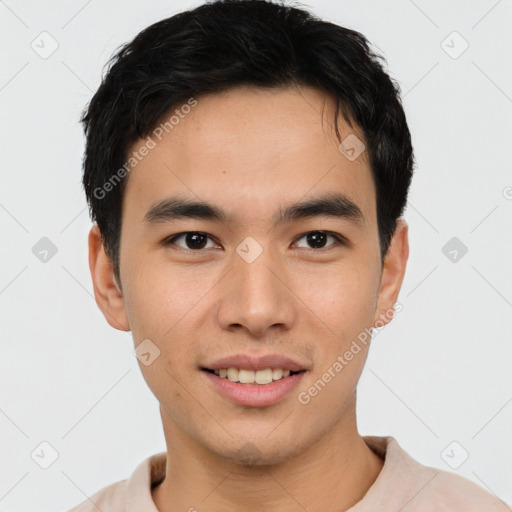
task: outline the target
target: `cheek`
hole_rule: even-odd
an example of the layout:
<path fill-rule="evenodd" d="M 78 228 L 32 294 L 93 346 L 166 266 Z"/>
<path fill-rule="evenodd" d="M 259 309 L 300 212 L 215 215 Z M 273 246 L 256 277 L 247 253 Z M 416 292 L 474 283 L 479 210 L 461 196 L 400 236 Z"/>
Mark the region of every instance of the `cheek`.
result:
<path fill-rule="evenodd" d="M 331 268 L 329 272 L 322 271 L 316 275 L 310 274 L 309 278 L 303 281 L 301 294 L 307 298 L 306 302 L 310 308 L 326 326 L 326 333 L 335 334 L 341 343 L 348 336 L 356 336 L 362 330 L 372 324 L 377 302 L 376 292 L 377 288 L 376 277 L 370 266 L 365 268 L 364 264 L 359 265 L 347 262 L 335 268 Z"/>
<path fill-rule="evenodd" d="M 150 262 L 149 259 L 137 265 L 137 260 L 133 259 L 133 264 L 126 267 L 126 275 L 129 276 L 124 291 L 125 304 L 135 340 L 147 338 L 164 341 L 173 336 L 173 332 L 183 327 L 182 321 L 202 299 L 210 287 L 208 280 L 201 279 L 190 269 L 174 269 L 171 273 L 169 264 L 161 261 Z"/>
<path fill-rule="evenodd" d="M 138 363 L 144 379 L 156 398 L 171 411 L 179 409 L 190 398 L 183 386 L 185 376 L 193 370 L 194 352 L 197 348 L 194 341 L 197 334 L 190 324 L 190 315 L 205 293 L 190 277 L 187 272 L 169 272 L 169 266 L 161 263 L 147 261 L 142 266 L 134 257 L 132 265 L 126 267 L 126 273 L 129 277 L 124 293 L 126 307 L 132 329 L 133 343 L 137 346 L 144 340 L 148 339 L 158 348 L 158 356 L 148 366 L 140 359 Z"/>

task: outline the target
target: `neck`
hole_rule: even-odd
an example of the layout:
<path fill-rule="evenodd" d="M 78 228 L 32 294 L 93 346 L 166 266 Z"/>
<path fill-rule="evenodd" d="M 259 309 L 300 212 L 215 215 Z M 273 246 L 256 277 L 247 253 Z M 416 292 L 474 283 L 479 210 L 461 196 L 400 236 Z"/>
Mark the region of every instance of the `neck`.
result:
<path fill-rule="evenodd" d="M 160 512 L 179 512 L 206 509 L 210 512 L 255 511 L 264 509 L 268 512 L 318 512 L 347 510 L 363 498 L 380 473 L 383 465 L 383 460 L 371 451 L 357 431 L 354 402 L 344 412 L 343 419 L 333 428 L 299 454 L 278 464 L 259 466 L 240 465 L 200 447 L 172 422 L 169 416 L 163 421 L 167 447 L 166 478 L 152 492 L 154 502 Z"/>

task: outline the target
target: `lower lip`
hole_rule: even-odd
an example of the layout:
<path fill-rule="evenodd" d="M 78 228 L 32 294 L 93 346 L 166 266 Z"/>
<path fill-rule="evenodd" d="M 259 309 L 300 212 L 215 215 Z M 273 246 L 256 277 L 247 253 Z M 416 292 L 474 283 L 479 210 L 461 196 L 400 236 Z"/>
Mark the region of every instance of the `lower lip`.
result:
<path fill-rule="evenodd" d="M 304 371 L 294 374 L 282 379 L 265 385 L 253 384 L 245 384 L 235 383 L 226 378 L 222 378 L 207 371 L 201 370 L 220 393 L 237 405 L 253 407 L 262 407 L 271 405 L 277 403 L 293 390 L 297 387 L 306 372 Z"/>

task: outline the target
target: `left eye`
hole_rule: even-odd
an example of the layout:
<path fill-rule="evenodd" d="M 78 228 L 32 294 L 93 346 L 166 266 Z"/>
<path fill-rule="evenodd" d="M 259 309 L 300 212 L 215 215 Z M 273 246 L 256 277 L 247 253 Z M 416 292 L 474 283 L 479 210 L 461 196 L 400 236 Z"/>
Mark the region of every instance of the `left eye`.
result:
<path fill-rule="evenodd" d="M 208 234 L 201 232 L 186 232 L 175 236 L 167 240 L 167 243 L 171 243 L 175 244 L 184 249 L 193 250 L 199 250 L 207 248 L 210 248 L 215 246 L 210 238 Z M 184 245 L 176 242 L 179 240 L 184 240 Z M 212 242 L 212 245 L 208 246 L 208 241 Z"/>
<path fill-rule="evenodd" d="M 306 248 L 320 249 L 334 245 L 343 243 L 340 237 L 334 234 L 323 231 L 312 231 L 301 236 L 298 240 L 305 239 L 307 244 L 310 244 L 310 248 L 306 246 Z M 326 244 L 329 237 L 334 240 L 334 243 Z"/>

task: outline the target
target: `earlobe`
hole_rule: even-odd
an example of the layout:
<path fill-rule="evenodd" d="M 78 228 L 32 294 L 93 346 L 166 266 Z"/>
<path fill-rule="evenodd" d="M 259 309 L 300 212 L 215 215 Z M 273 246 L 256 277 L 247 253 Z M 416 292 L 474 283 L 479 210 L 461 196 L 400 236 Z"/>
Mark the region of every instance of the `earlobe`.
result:
<path fill-rule="evenodd" d="M 131 331 L 126 313 L 123 295 L 116 279 L 112 263 L 105 251 L 103 238 L 96 223 L 90 230 L 88 239 L 89 253 L 89 266 L 91 274 L 96 302 L 109 324 L 116 329 L 124 331 Z"/>
<path fill-rule="evenodd" d="M 374 321 L 375 327 L 380 327 L 388 323 L 393 318 L 394 310 L 394 306 L 397 301 L 404 277 L 409 254 L 408 227 L 406 221 L 402 219 L 398 219 L 396 229 L 386 255 L 383 266 L 380 286 L 377 306 Z"/>

